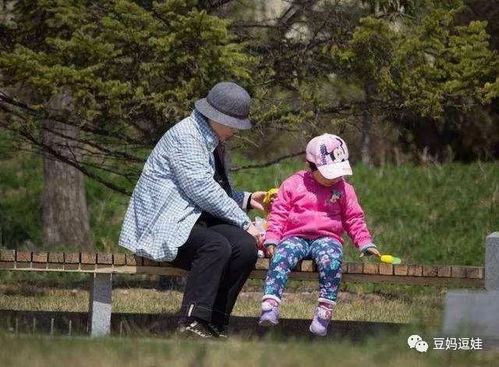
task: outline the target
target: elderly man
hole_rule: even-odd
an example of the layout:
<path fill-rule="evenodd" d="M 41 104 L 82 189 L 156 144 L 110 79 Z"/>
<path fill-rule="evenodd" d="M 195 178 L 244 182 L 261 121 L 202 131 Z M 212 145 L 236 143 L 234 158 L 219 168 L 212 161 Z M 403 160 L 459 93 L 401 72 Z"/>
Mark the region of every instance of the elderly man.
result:
<path fill-rule="evenodd" d="M 234 190 L 228 176 L 224 142 L 232 136 L 235 130 L 252 128 L 248 118 L 251 98 L 243 88 L 232 82 L 221 82 L 213 87 L 206 98 L 198 100 L 191 115 L 175 125 L 164 134 L 148 158 L 130 201 L 120 237 L 119 244 L 139 255 L 159 261 L 168 261 L 179 267 L 190 270 L 183 298 L 179 330 L 182 334 L 203 337 L 225 337 L 229 318 L 238 295 L 257 259 L 257 243 L 261 243 L 261 237 L 245 211 L 254 208 L 263 210 L 262 203 L 264 192 L 249 193 Z"/>

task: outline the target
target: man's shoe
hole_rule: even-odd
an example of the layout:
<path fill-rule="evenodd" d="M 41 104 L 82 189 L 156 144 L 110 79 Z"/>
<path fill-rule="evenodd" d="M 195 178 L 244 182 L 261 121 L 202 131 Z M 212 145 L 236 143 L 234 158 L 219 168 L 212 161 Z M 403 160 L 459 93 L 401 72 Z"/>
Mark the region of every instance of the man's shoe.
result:
<path fill-rule="evenodd" d="M 227 327 L 223 327 L 213 323 L 208 323 L 208 327 L 209 327 L 211 331 L 214 336 L 219 338 L 226 339 L 228 338 Z"/>
<path fill-rule="evenodd" d="M 186 337 L 191 337 L 205 339 L 212 338 L 215 336 L 211 330 L 207 325 L 207 324 L 199 320 L 192 319 L 185 324 L 179 325 L 178 330 L 177 328 L 179 334 Z"/>

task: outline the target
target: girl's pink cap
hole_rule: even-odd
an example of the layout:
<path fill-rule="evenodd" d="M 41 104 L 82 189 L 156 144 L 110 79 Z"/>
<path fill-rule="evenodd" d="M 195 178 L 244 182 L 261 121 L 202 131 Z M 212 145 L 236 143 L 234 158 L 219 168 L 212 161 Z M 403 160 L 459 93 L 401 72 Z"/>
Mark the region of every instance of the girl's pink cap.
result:
<path fill-rule="evenodd" d="M 315 164 L 322 175 L 328 179 L 332 179 L 347 175 L 352 175 L 352 171 L 348 160 L 349 156 L 347 146 L 344 140 L 335 135 L 329 134 L 324 134 L 314 138 L 307 144 L 306 153 L 306 159 Z"/>

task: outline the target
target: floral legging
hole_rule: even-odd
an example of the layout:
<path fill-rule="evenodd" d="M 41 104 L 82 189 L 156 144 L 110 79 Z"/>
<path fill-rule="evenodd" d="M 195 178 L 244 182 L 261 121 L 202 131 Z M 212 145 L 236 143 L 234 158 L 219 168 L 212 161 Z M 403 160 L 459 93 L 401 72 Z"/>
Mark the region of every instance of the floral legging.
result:
<path fill-rule="evenodd" d="M 335 240 L 326 237 L 313 240 L 308 240 L 298 237 L 290 237 L 281 242 L 275 249 L 266 278 L 264 289 L 265 296 L 273 296 L 281 299 L 290 271 L 297 265 L 298 261 L 310 256 L 318 266 L 320 290 L 319 298 L 335 302 L 337 297 L 338 289 L 340 284 L 342 272 L 341 267 L 343 255 L 343 246 Z"/>

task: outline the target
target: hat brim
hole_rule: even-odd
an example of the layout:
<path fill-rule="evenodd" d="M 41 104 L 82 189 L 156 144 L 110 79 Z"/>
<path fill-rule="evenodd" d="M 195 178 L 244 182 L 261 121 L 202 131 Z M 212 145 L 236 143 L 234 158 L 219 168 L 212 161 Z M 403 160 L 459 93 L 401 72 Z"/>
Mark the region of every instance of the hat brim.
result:
<path fill-rule="evenodd" d="M 239 119 L 225 114 L 217 110 L 209 104 L 205 97 L 195 102 L 195 108 L 202 114 L 206 117 L 214 121 L 223 125 L 231 127 L 237 129 L 244 130 L 251 129 L 252 125 L 249 119 Z"/>
<path fill-rule="evenodd" d="M 343 176 L 352 176 L 352 170 L 348 160 L 345 161 L 316 167 L 325 178 L 330 179 L 334 179 Z"/>

